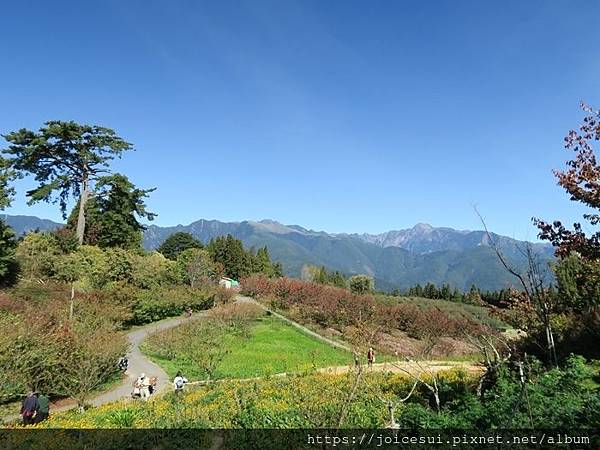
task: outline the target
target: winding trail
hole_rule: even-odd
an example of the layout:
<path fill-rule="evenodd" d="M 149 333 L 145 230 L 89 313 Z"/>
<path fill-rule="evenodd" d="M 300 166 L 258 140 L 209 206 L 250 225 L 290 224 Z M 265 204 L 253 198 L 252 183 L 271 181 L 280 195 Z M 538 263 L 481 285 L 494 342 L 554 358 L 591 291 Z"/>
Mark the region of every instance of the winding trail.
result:
<path fill-rule="evenodd" d="M 168 374 L 159 366 L 153 362 L 140 351 L 140 345 L 148 336 L 161 331 L 169 329 L 188 322 L 202 318 L 206 314 L 204 311 L 189 317 L 178 317 L 151 324 L 132 330 L 127 334 L 127 338 L 130 344 L 130 348 L 128 353 L 129 363 L 126 373 L 127 378 L 117 387 L 99 395 L 90 402 L 91 405 L 97 406 L 125 398 L 130 398 L 134 382 L 141 373 L 145 373 L 148 377 L 157 377 L 157 393 L 163 391 L 170 386 L 170 380 Z"/>
<path fill-rule="evenodd" d="M 185 323 L 206 317 L 206 310 L 189 317 L 181 316 L 149 324 L 129 331 L 126 335 L 131 347 L 128 352 L 129 364 L 126 376 L 119 385 L 93 398 L 88 404 L 97 406 L 116 401 L 131 398 L 132 387 L 135 380 L 142 372 L 151 377 L 157 377 L 157 394 L 166 391 L 171 384 L 168 374 L 159 366 L 153 362 L 141 352 L 140 346 L 147 337 L 155 333 L 172 328 Z M 236 295 L 236 303 L 252 303 L 306 334 L 327 344 L 351 352 L 352 350 L 349 346 L 321 335 L 294 321 L 270 309 L 266 306 L 249 297 Z M 436 372 L 460 367 L 469 372 L 474 373 L 482 371 L 481 366 L 464 362 L 442 361 L 427 361 L 426 365 L 428 372 Z M 404 373 L 414 371 L 415 367 L 414 363 L 402 361 L 373 364 L 372 368 L 365 369 L 369 372 L 385 372 Z M 76 407 L 76 403 L 71 400 L 63 400 L 56 403 L 51 403 L 51 413 L 69 410 Z M 344 374 L 354 369 L 352 365 L 321 368 L 316 370 L 320 373 Z M 254 377 L 243 379 L 235 379 L 229 378 L 207 382 L 203 381 L 190 382 L 191 385 L 201 385 L 209 383 L 216 383 L 234 380 L 239 381 L 248 381 L 257 380 L 266 377 Z M 19 415 L 15 414 L 1 418 L 6 422 L 18 419 Z M 286 372 L 270 376 L 280 377 L 290 375 Z"/>

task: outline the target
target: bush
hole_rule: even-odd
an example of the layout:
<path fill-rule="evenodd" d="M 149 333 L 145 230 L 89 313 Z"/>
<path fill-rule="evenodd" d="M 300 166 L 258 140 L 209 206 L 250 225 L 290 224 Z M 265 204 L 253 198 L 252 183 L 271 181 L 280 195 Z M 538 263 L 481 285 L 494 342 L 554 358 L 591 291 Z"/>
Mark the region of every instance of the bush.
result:
<path fill-rule="evenodd" d="M 138 295 L 136 303 L 133 307 L 131 323 L 136 325 L 143 324 L 182 314 L 188 307 L 195 311 L 205 310 L 224 300 L 228 301 L 233 297 L 234 293 L 218 286 L 210 286 L 199 288 L 193 288 L 186 286 L 174 286 L 172 287 L 162 287 L 149 290 L 140 291 Z"/>
<path fill-rule="evenodd" d="M 371 322 L 389 329 L 393 328 L 407 332 L 412 336 L 420 339 L 431 336 L 456 336 L 465 331 L 477 332 L 479 325 L 467 319 L 454 319 L 444 312 L 435 308 L 422 309 L 412 305 L 403 304 L 385 305 L 376 301 L 371 295 L 356 295 L 345 289 L 287 278 L 271 279 L 263 277 L 250 277 L 242 281 L 242 291 L 248 295 L 269 300 L 275 308 L 298 311 L 300 319 L 318 324 L 324 327 L 336 327 L 342 329 L 349 326 L 359 326 L 365 323 Z"/>
<path fill-rule="evenodd" d="M 349 278 L 348 283 L 350 289 L 352 293 L 359 295 L 363 295 L 372 292 L 374 285 L 373 278 L 366 275 L 355 275 Z"/>
<path fill-rule="evenodd" d="M 121 318 L 118 310 L 112 305 L 92 296 L 78 294 L 75 299 L 75 312 L 73 320 L 69 320 L 69 296 L 60 286 L 50 285 L 34 291 L 29 289 L 15 289 L 10 302 L 0 304 L 0 399 L 5 401 L 22 395 L 29 390 L 37 390 L 56 395 L 74 395 L 74 386 L 87 386 L 89 391 L 112 376 L 117 370 L 114 356 L 125 349 L 125 338 L 117 329 Z M 32 292 L 42 295 L 34 301 L 27 301 Z M 86 364 L 69 364 L 76 357 Z M 83 351 L 82 342 L 88 342 L 87 350 Z"/>
<path fill-rule="evenodd" d="M 161 254 L 157 252 L 153 252 L 145 255 L 133 255 L 134 262 L 132 274 L 132 283 L 140 288 L 148 289 L 166 285 L 176 284 L 178 281 L 176 271 L 176 263 L 166 258 Z"/>
<path fill-rule="evenodd" d="M 33 232 L 26 235 L 19 243 L 16 250 L 16 258 L 21 270 L 21 275 L 27 279 L 47 279 L 51 277 L 55 274 L 55 266 L 63 252 L 58 241 L 55 236 L 50 233 Z"/>
<path fill-rule="evenodd" d="M 232 329 L 235 332 L 248 337 L 252 323 L 253 323 L 256 318 L 264 314 L 264 310 L 258 306 L 252 303 L 232 303 L 230 304 L 226 304 L 213 309 L 209 312 L 209 316 L 212 320 Z"/>

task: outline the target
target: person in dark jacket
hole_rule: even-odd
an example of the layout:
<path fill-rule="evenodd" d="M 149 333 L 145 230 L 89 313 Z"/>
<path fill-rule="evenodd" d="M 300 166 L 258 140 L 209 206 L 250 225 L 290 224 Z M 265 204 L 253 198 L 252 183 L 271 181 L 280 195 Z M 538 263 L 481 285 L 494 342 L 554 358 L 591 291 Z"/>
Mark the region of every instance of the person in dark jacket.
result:
<path fill-rule="evenodd" d="M 367 353 L 367 357 L 368 367 L 372 367 L 375 361 L 375 352 L 373 348 L 371 347 L 370 346 Z"/>
<path fill-rule="evenodd" d="M 37 412 L 35 418 L 35 423 L 39 423 L 45 420 L 49 417 L 49 398 L 43 394 L 38 394 L 37 397 L 38 403 L 38 407 Z"/>
<path fill-rule="evenodd" d="M 39 407 L 37 396 L 31 391 L 24 400 L 21 409 L 20 413 L 22 417 L 24 425 L 34 424 L 34 418 Z"/>

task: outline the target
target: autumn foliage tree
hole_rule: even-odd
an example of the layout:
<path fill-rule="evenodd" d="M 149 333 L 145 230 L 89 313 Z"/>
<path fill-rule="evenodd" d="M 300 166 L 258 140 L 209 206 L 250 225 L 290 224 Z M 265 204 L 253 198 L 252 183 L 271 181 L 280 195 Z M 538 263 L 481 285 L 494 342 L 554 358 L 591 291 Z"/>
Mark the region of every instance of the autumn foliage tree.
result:
<path fill-rule="evenodd" d="M 551 223 L 538 219 L 533 220 L 539 230 L 539 237 L 552 243 L 555 249 L 555 253 L 559 260 L 554 269 L 558 286 L 558 294 L 561 310 L 571 322 L 565 334 L 566 338 L 577 336 L 577 340 L 593 342 L 599 337 L 600 311 L 600 230 L 587 235 L 580 223 L 574 223 L 571 230 L 558 220 Z M 568 161 L 566 170 L 554 170 L 559 185 L 569 194 L 572 201 L 579 202 L 592 209 L 592 212 L 582 215 L 592 228 L 600 225 L 600 168 L 591 142 L 600 140 L 600 111 L 596 111 L 582 102 L 581 106 L 586 115 L 577 130 L 570 130 L 565 139 L 565 148 L 574 152 L 574 157 Z M 576 342 L 570 342 L 569 346 L 571 350 Z M 583 347 L 589 350 L 590 346 L 584 344 Z"/>
<path fill-rule="evenodd" d="M 560 186 L 564 188 L 569 195 L 571 200 L 579 202 L 595 210 L 600 210 L 600 169 L 591 142 L 600 140 L 600 111 L 594 111 L 587 105 L 582 103 L 581 107 L 587 114 L 578 130 L 570 130 L 565 139 L 565 148 L 574 151 L 575 157 L 567 162 L 567 170 L 561 171 L 555 169 L 554 173 Z M 574 223 L 572 231 L 564 226 L 561 221 L 557 220 L 551 223 L 538 219 L 533 219 L 539 230 L 539 238 L 550 241 L 555 248 L 557 257 L 564 257 L 573 252 L 578 253 L 582 258 L 594 260 L 600 259 L 600 230 L 589 236 L 585 234 L 580 223 Z M 600 224 L 600 214 L 596 212 L 582 216 L 593 226 Z"/>

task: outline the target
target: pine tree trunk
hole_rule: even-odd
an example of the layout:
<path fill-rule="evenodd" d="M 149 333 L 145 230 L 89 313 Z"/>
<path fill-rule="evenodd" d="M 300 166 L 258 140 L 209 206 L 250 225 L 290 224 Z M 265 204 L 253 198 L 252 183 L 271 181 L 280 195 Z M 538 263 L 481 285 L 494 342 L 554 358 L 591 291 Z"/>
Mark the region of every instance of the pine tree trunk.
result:
<path fill-rule="evenodd" d="M 81 197 L 80 195 L 79 210 L 76 230 L 76 234 L 78 241 L 79 245 L 82 245 L 84 240 L 85 226 L 85 208 L 87 201 L 89 197 L 89 190 L 88 179 L 85 175 L 82 182 Z"/>

